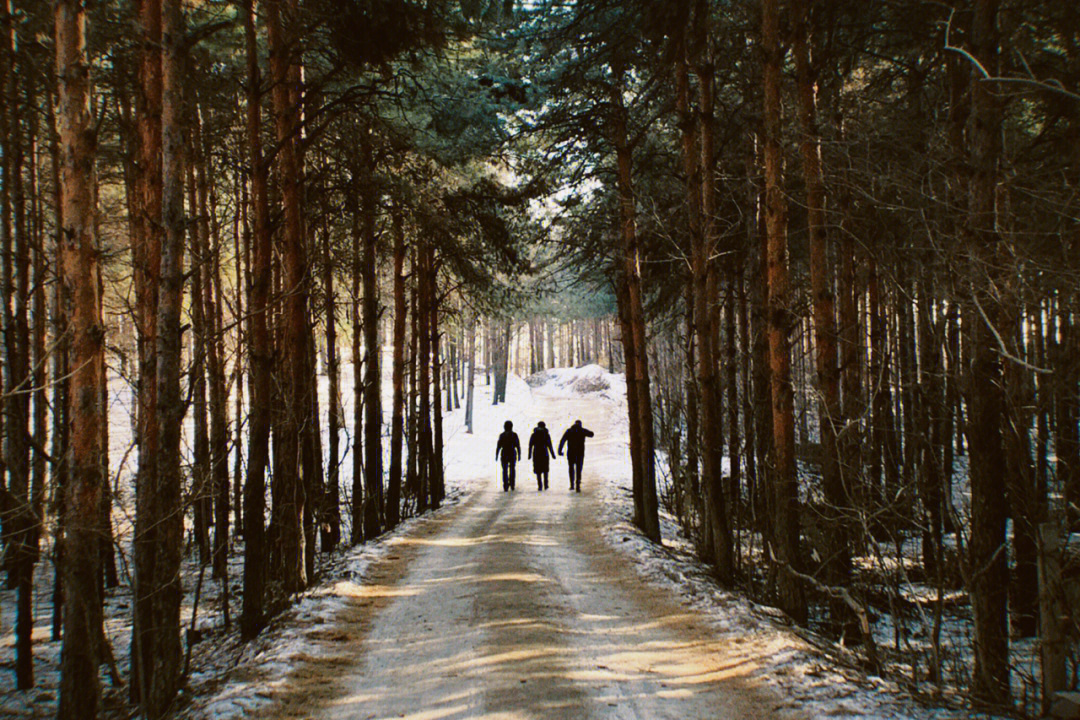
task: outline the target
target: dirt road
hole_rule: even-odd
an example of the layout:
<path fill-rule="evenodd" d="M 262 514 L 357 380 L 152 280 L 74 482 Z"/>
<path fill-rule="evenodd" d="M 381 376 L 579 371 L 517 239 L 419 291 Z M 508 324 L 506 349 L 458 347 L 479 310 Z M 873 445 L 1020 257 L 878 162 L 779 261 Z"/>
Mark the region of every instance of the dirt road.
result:
<path fill-rule="evenodd" d="M 582 403 L 577 409 L 598 434 L 588 445 L 582 494 L 569 492 L 562 457 L 553 463 L 551 489 L 540 494 L 525 463 L 515 492 L 505 494 L 493 478 L 415 535 L 400 538 L 393 552 L 373 568 L 369 582 L 353 587 L 353 600 L 336 625 L 321 633 L 330 653 L 297 669 L 272 718 L 408 718 L 415 720 L 451 718 L 666 718 L 691 719 L 792 717 L 781 699 L 755 681 L 755 663 L 736 642 L 715 640 L 703 620 L 664 590 L 645 585 L 621 556 L 606 545 L 595 527 L 601 512 L 595 494 L 598 470 L 606 453 L 618 452 L 610 421 Z M 539 402 L 537 415 L 553 417 L 566 408 Z"/>

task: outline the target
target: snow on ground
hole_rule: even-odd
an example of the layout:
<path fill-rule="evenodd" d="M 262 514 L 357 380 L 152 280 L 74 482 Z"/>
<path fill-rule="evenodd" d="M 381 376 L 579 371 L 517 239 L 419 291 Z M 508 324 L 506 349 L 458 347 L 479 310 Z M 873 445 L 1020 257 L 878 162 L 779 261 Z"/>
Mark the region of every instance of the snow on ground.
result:
<path fill-rule="evenodd" d="M 604 516 L 597 525 L 609 545 L 625 555 L 648 582 L 665 588 L 707 617 L 719 636 L 753 646 L 761 677 L 811 717 L 840 716 L 870 718 L 946 718 L 971 716 L 954 710 L 927 707 L 913 701 L 896 683 L 864 675 L 853 668 L 858 658 L 804 632 L 809 641 L 794 630 L 780 612 L 718 587 L 707 568 L 693 556 L 692 546 L 673 517 L 662 512 L 663 547 L 649 542 L 632 524 L 631 475 L 628 442 L 616 447 L 586 448 L 586 470 L 599 474 L 606 480 L 601 496 Z M 575 388 L 585 388 L 585 396 L 609 405 L 606 421 L 623 430 L 615 435 L 628 437 L 624 379 L 621 375 L 609 375 L 595 365 L 577 369 L 556 369 L 528 379 L 537 396 L 560 398 L 577 395 Z M 604 385 L 622 390 L 620 395 L 599 389 Z"/>
<path fill-rule="evenodd" d="M 864 676 L 854 669 L 855 656 L 789 626 L 779 613 L 719 587 L 699 561 L 672 516 L 663 515 L 664 546 L 651 544 L 631 525 L 630 470 L 627 443 L 588 446 L 585 470 L 603 477 L 603 515 L 598 521 L 603 538 L 630 561 L 645 580 L 666 589 L 707 617 L 718 635 L 752 645 L 764 669 L 761 675 L 811 716 L 950 718 L 969 714 L 918 705 L 896 683 Z M 255 642 L 241 644 L 234 626 L 226 633 L 219 613 L 206 608 L 219 602 L 220 587 L 205 578 L 198 627 L 204 638 L 194 649 L 180 717 L 226 719 L 255 716 L 270 702 L 297 662 L 318 652 L 315 639 L 332 630 L 332 622 L 374 561 L 392 552 L 401 538 L 420 530 L 433 516 L 411 519 L 378 540 L 320 558 L 320 583 L 299 597 L 294 605 L 276 618 Z M 625 378 L 594 365 L 550 370 L 527 379 L 509 376 L 506 403 L 492 406 L 492 387 L 477 374 L 473 434 L 466 431 L 463 407 L 446 414 L 444 423 L 447 505 L 455 504 L 474 487 L 499 482 L 493 446 L 504 421 L 511 420 L 522 439 L 524 456 L 529 432 L 537 420 L 545 420 L 557 445 L 562 429 L 574 422 L 573 403 L 543 403 L 548 413 L 542 418 L 539 398 L 588 401 L 591 409 L 602 408 L 605 420 L 619 437 L 626 437 Z M 36 601 L 35 655 L 40 687 L 28 693 L 13 692 L 14 591 L 0 591 L 0 717 L 51 717 L 55 712 L 59 644 L 48 640 L 52 564 L 42 561 Z M 115 478 L 129 478 L 136 461 L 127 415 L 131 392 L 118 380 L 112 390 L 111 456 Z M 123 587 L 108 594 L 107 628 L 122 675 L 127 673 L 127 648 L 130 632 L 130 593 Z M 191 623 L 192 598 L 199 564 L 187 556 L 184 567 L 185 605 L 184 628 Z M 118 482 L 117 530 L 122 539 L 129 537 L 131 498 L 123 493 L 128 483 Z M 236 544 L 231 565 L 232 618 L 238 617 L 241 546 Z M 342 379 L 343 411 L 351 419 L 352 381 L 350 365 L 345 365 Z M 351 487 L 351 456 L 343 459 L 341 485 Z M 321 412 L 327 412 L 325 381 L 323 377 Z M 563 482 L 553 466 L 553 483 Z M 122 583 L 128 576 L 121 564 Z"/>

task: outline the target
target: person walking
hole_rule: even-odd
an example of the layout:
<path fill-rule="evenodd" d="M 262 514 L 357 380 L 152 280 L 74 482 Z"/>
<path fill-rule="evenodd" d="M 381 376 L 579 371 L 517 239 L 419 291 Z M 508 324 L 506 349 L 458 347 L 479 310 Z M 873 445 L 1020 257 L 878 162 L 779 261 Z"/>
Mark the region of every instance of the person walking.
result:
<path fill-rule="evenodd" d="M 594 436 L 593 432 L 583 427 L 581 420 L 577 420 L 573 425 L 564 432 L 559 444 L 558 455 L 563 455 L 564 446 L 566 446 L 566 454 L 568 462 L 570 485 L 570 490 L 581 493 L 581 476 L 584 456 L 585 438 Z"/>
<path fill-rule="evenodd" d="M 504 491 L 515 490 L 516 463 L 521 457 L 521 449 L 518 435 L 512 430 L 513 426 L 512 421 L 505 421 L 504 426 L 504 432 L 499 436 L 496 449 L 496 459 L 501 461 L 503 486 Z"/>
<path fill-rule="evenodd" d="M 550 435 L 543 421 L 539 421 L 530 438 L 528 449 L 528 456 L 533 462 L 533 470 L 536 475 L 538 484 L 538 491 L 548 490 L 549 456 L 554 459 L 555 455 Z"/>

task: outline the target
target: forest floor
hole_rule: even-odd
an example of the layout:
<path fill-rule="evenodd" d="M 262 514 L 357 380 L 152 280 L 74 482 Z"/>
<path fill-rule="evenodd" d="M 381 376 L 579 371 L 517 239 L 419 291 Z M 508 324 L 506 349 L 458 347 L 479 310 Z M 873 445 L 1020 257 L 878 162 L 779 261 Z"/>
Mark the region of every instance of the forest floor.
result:
<path fill-rule="evenodd" d="M 277 674 L 267 703 L 242 700 L 259 681 L 258 662 L 242 685 L 223 688 L 216 701 L 195 705 L 214 717 L 251 714 L 269 718 L 670 718 L 953 717 L 953 713 L 918 705 L 892 683 L 865 676 L 797 635 L 775 612 L 717 588 L 704 568 L 690 557 L 669 517 L 663 548 L 645 541 L 629 524 L 629 466 L 622 380 L 595 367 L 550 372 L 528 384 L 512 377 L 507 406 L 490 407 L 490 393 L 478 393 L 476 433 L 466 434 L 452 415 L 447 440 L 448 485 L 462 490 L 455 503 L 384 541 L 363 566 L 363 576 L 333 584 L 336 611 L 304 631 L 305 649 L 291 649 L 292 665 L 285 677 Z M 538 492 L 529 461 L 522 461 L 516 491 L 504 492 L 495 472 L 494 441 L 503 420 L 512 419 L 524 445 L 536 420 L 545 419 L 556 443 L 563 428 L 578 417 L 597 434 L 587 444 L 582 494 L 569 492 L 564 459 L 553 460 L 549 491 Z"/>
<path fill-rule="evenodd" d="M 860 673 L 857 656 L 790 625 L 779 612 L 718 587 L 671 517 L 662 513 L 664 543 L 658 547 L 632 527 L 624 379 L 590 366 L 549 371 L 526 381 L 511 376 L 505 405 L 491 406 L 491 388 L 478 377 L 475 433 L 465 433 L 462 408 L 445 415 L 447 500 L 441 510 L 410 519 L 377 540 L 320 557 L 319 580 L 253 642 L 241 644 L 234 627 L 222 624 L 220 583 L 207 580 L 197 624 L 202 640 L 193 646 L 190 674 L 176 714 L 181 718 L 506 718 L 813 718 L 817 717 L 922 718 L 970 717 L 965 712 L 923 705 L 896 683 Z M 538 493 L 529 460 L 521 461 L 516 491 L 504 494 L 498 481 L 493 445 L 504 420 L 512 419 L 525 447 L 536 420 L 545 420 L 556 443 L 563 429 L 578 417 L 598 435 L 588 441 L 582 494 L 568 492 L 564 458 L 553 460 L 549 491 Z M 50 606 L 44 581 L 37 605 L 39 686 L 29 694 L 12 692 L 10 625 L 0 630 L 0 717 L 43 717 L 54 715 L 59 644 L 46 639 Z M 126 672 L 129 594 L 123 586 L 108 595 L 107 623 L 122 674 Z M 186 558 L 184 625 L 190 624 L 198 562 Z M 236 617 L 242 544 L 233 548 L 230 603 Z M 13 619 L 13 592 L 0 592 L 3 619 Z M 348 487 L 352 461 L 345 460 L 342 481 Z"/>

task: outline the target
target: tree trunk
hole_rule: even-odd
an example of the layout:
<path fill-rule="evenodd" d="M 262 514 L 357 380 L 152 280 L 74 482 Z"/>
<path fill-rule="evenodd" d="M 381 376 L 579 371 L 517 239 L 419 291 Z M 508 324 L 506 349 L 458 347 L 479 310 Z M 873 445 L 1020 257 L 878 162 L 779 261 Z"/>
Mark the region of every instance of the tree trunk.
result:
<path fill-rule="evenodd" d="M 841 471 L 837 435 L 844 422 L 841 414 L 832 269 L 830 265 L 825 210 L 826 199 L 816 107 L 816 70 L 811 64 L 810 47 L 811 39 L 806 6 L 798 2 L 794 7 L 796 25 L 793 46 L 797 71 L 799 118 L 802 132 L 801 151 L 807 198 L 807 210 L 816 372 L 820 396 L 818 412 L 819 417 L 822 482 L 826 507 L 823 526 L 826 530 L 825 583 L 832 586 L 846 586 L 850 576 L 851 552 L 846 524 L 851 520 Z M 848 613 L 837 603 L 835 608 L 846 617 Z"/>
<path fill-rule="evenodd" d="M 466 357 L 468 370 L 466 380 L 467 385 L 466 394 L 466 408 L 465 417 L 466 433 L 473 434 L 474 388 L 475 384 L 476 332 L 477 318 L 473 317 L 468 323 L 467 353 Z"/>
<path fill-rule="evenodd" d="M 204 293 L 207 324 L 211 332 L 208 347 L 208 370 L 211 420 L 210 424 L 212 493 L 214 497 L 214 517 L 213 578 L 223 581 L 222 587 L 227 591 L 227 567 L 229 540 L 229 520 L 230 502 L 228 401 L 225 376 L 225 357 L 220 262 L 222 242 L 217 221 L 210 220 L 217 217 L 216 194 L 212 185 L 209 147 L 203 146 L 201 160 L 203 167 L 199 174 L 200 182 L 200 232 L 208 242 L 203 246 L 210 249 Z M 225 624 L 228 625 L 227 604 L 225 610 Z"/>
<path fill-rule="evenodd" d="M 781 133 L 781 76 L 783 53 L 780 40 L 778 0 L 763 0 L 764 84 L 764 160 L 766 191 L 767 262 L 769 363 L 773 424 L 774 487 L 773 528 L 775 561 L 783 568 L 800 572 L 798 487 L 794 451 L 794 410 L 791 378 L 789 337 L 791 325 L 791 314 L 788 269 L 787 213 L 783 187 Z M 793 573 L 781 569 L 777 582 L 779 606 L 797 622 L 805 622 L 807 615 L 806 600 L 800 582 Z"/>
<path fill-rule="evenodd" d="M 378 333 L 378 296 L 376 258 L 376 217 L 378 196 L 374 181 L 370 147 L 365 147 L 365 175 L 362 193 L 363 253 L 362 279 L 363 287 L 363 323 L 365 359 L 364 368 L 364 438 L 365 454 L 364 483 L 365 489 L 363 522 L 365 540 L 372 539 L 380 533 L 382 514 L 382 454 L 381 435 L 382 427 L 380 353 Z"/>
<path fill-rule="evenodd" d="M 3 93 L 8 123 L 3 139 L 5 203 L 4 212 L 5 290 L 11 290 L 11 271 L 14 264 L 14 288 L 13 305 L 4 297 L 4 343 L 5 377 L 4 460 L 7 473 L 10 510 L 4 519 L 5 565 L 8 570 L 8 583 L 17 589 L 16 650 L 16 683 L 19 690 L 33 687 L 32 633 L 33 627 L 33 568 L 36 560 L 33 544 L 37 525 L 30 490 L 30 393 L 25 390 L 35 387 L 30 369 L 31 339 L 29 324 L 31 258 L 24 177 L 25 154 L 19 84 L 30 82 L 18 42 L 10 1 L 5 13 L 5 85 Z M 14 217 L 14 253 L 10 255 L 12 234 L 9 210 Z"/>
<path fill-rule="evenodd" d="M 432 410 L 433 440 L 431 463 L 431 484 L 432 508 L 437 510 L 445 496 L 443 469 L 443 438 L 441 392 L 440 384 L 441 380 L 440 338 L 438 309 L 440 301 L 437 281 L 438 267 L 434 248 L 429 246 L 428 275 L 431 320 L 430 322 L 433 389 L 432 387 L 433 406 Z"/>
<path fill-rule="evenodd" d="M 50 453 L 53 459 L 51 481 L 55 515 L 60 521 L 56 532 L 54 552 L 53 604 L 51 638 L 54 642 L 61 639 L 64 607 L 63 575 L 66 571 L 63 539 L 70 460 L 68 452 L 69 442 L 69 358 L 70 340 L 68 336 L 69 325 L 70 299 L 65 293 L 62 228 L 66 227 L 63 216 L 63 191 L 61 183 L 61 154 L 58 134 L 61 127 L 57 117 L 54 96 L 50 91 L 48 106 L 50 127 L 57 128 L 50 143 L 53 194 L 57 201 L 55 212 L 55 272 L 58 279 L 53 288 L 53 335 L 55 339 L 52 360 L 52 420 Z M 84 16 L 80 15 L 76 27 L 81 30 Z M 61 75 L 58 52 L 57 76 Z"/>
<path fill-rule="evenodd" d="M 689 50 L 686 37 L 682 43 L 682 55 L 676 63 L 677 107 L 681 125 L 682 152 L 689 232 L 691 240 L 691 257 L 684 289 L 687 327 L 685 349 L 687 373 L 685 386 L 686 404 L 686 455 L 682 479 L 683 491 L 690 498 L 696 515 L 700 516 L 702 509 L 699 487 L 700 424 L 699 399 L 701 390 L 697 377 L 697 342 L 698 330 L 695 320 L 697 292 L 694 255 L 702 244 L 701 229 L 701 201 L 702 185 L 698 152 L 696 146 L 697 128 L 691 108 L 689 74 Z M 705 560 L 710 559 L 713 548 L 702 545 L 700 549 Z"/>
<path fill-rule="evenodd" d="M 417 509 L 421 514 L 428 509 L 431 492 L 430 482 L 431 477 L 432 439 L 431 412 L 431 321 L 429 286 L 427 279 L 429 254 L 425 243 L 417 251 L 419 262 L 416 280 L 418 288 L 418 351 L 419 366 L 418 389 L 419 396 L 418 425 L 418 486 Z"/>
<path fill-rule="evenodd" d="M 89 108 L 89 66 L 85 42 L 85 9 L 82 0 L 58 0 L 54 6 L 56 62 L 58 81 L 58 134 L 61 159 L 59 257 L 62 306 L 70 319 L 70 361 L 74 370 L 69 379 L 68 409 L 70 442 L 67 452 L 70 474 L 65 490 L 60 530 L 65 607 L 58 718 L 64 720 L 101 717 L 102 701 L 98 671 L 102 655 L 102 600 L 99 590 L 100 556 L 97 550 L 100 499 L 106 479 L 102 476 L 99 426 L 106 422 L 105 408 L 101 406 L 99 390 L 103 378 L 99 376 L 104 348 L 104 335 L 97 279 L 98 249 L 95 235 L 94 176 L 96 140 Z"/>
<path fill-rule="evenodd" d="M 392 404 L 390 459 L 387 500 L 385 509 L 387 530 L 393 529 L 399 523 L 402 477 L 402 451 L 404 427 L 404 391 L 406 324 L 406 310 L 404 264 L 406 252 L 404 233 L 400 211 L 395 208 L 392 218 L 394 272 L 393 277 L 394 311 L 393 329 Z"/>
<path fill-rule="evenodd" d="M 339 449 L 342 414 L 340 391 L 340 371 L 337 344 L 336 299 L 333 281 L 332 242 L 328 226 L 324 228 L 323 287 L 325 296 L 326 348 L 328 383 L 328 427 L 329 431 L 327 476 L 326 515 L 323 525 L 322 547 L 325 552 L 332 552 L 341 540 Z"/>
<path fill-rule="evenodd" d="M 612 130 L 617 162 L 617 180 L 620 203 L 620 224 L 622 244 L 622 262 L 626 285 L 627 319 L 631 336 L 623 338 L 625 348 L 627 341 L 631 342 L 635 351 L 635 370 L 634 385 L 631 389 L 637 396 L 636 416 L 630 420 L 638 425 L 639 451 L 640 496 L 637 501 L 640 508 L 639 527 L 653 542 L 660 542 L 660 533 L 655 473 L 651 398 L 650 394 L 641 281 L 641 254 L 636 225 L 636 210 L 632 182 L 632 149 L 628 143 L 627 128 L 627 112 L 622 101 L 622 68 L 615 72 L 616 81 L 611 87 L 611 97 L 613 108 Z"/>
<path fill-rule="evenodd" d="M 408 362 L 409 384 L 406 424 L 407 449 L 406 456 L 405 485 L 406 490 L 415 499 L 419 499 L 418 452 L 417 393 L 419 326 L 419 305 L 418 301 L 419 285 L 417 278 L 419 271 L 417 260 L 419 254 L 415 243 L 413 243 L 411 258 L 411 276 L 413 280 L 410 301 L 409 364 Z"/>
<path fill-rule="evenodd" d="M 711 557 L 721 583 L 730 583 L 734 575 L 733 541 L 723 485 L 723 419 L 718 372 L 717 320 L 719 300 L 716 263 L 709 260 L 717 250 L 713 122 L 713 101 L 714 72 L 710 62 L 694 68 L 701 91 L 701 231 L 694 240 L 692 259 L 695 297 L 695 324 L 698 336 L 698 363 L 697 376 L 700 395 L 702 452 L 702 488 L 705 500 L 705 520 L 708 525 L 707 537 L 711 540 Z M 706 21 L 700 17 L 697 24 L 704 32 Z"/>
<path fill-rule="evenodd" d="M 361 293 L 362 270 L 362 238 L 361 219 L 358 213 L 354 211 L 352 254 L 352 332 L 351 349 L 353 376 L 353 429 L 352 486 L 351 527 L 350 542 L 354 545 L 363 541 L 364 455 L 362 446 L 364 393 L 363 376 L 363 359 L 360 351 L 363 334 Z"/>
<path fill-rule="evenodd" d="M 283 463 L 274 478 L 275 486 L 273 516 L 279 561 L 275 574 L 286 594 L 298 592 L 307 586 L 304 520 L 307 497 L 302 468 L 302 440 L 306 421 L 311 421 L 308 370 L 307 264 L 301 210 L 302 197 L 301 170 L 298 148 L 299 107 L 293 97 L 294 71 L 292 58 L 296 50 L 295 19 L 290 17 L 284 24 L 281 17 L 282 0 L 268 0 L 266 4 L 272 87 L 283 211 L 281 252 L 283 265 L 284 315 L 282 319 L 281 356 L 284 400 L 281 433 L 275 432 L 275 446 L 280 444 Z"/>
<path fill-rule="evenodd" d="M 185 227 L 183 191 L 184 187 L 183 78 L 186 48 L 180 0 L 161 0 L 162 25 L 162 207 L 161 272 L 156 335 L 157 343 L 157 412 L 155 420 L 160 434 L 154 485 L 140 481 L 137 498 L 135 544 L 135 630 L 139 637 L 137 658 L 143 711 L 152 719 L 167 714 L 179 687 L 181 665 L 180 608 L 182 593 L 179 573 L 183 539 L 181 426 L 185 408 L 180 387 L 182 347 L 181 315 L 183 303 Z"/>
<path fill-rule="evenodd" d="M 1001 109 L 992 83 L 972 82 L 972 121 L 971 145 L 973 169 L 966 234 L 971 259 L 979 265 L 971 269 L 971 278 L 990 276 L 989 281 L 977 281 L 965 309 L 964 325 L 969 331 L 972 351 L 969 369 L 967 406 L 969 413 L 966 430 L 969 447 L 972 514 L 968 562 L 974 625 L 975 664 L 972 679 L 972 694 L 977 701 L 998 705 L 1008 704 L 1010 695 L 1008 647 L 1008 569 L 1006 553 L 1001 551 L 1006 542 L 1007 497 L 1000 473 L 1005 464 L 1002 439 L 1003 398 L 1001 361 L 992 335 L 1001 325 L 1000 301 L 993 290 L 995 273 L 1003 249 L 996 228 L 996 190 L 1000 152 Z M 998 64 L 997 0 L 975 0 L 972 27 L 973 54 L 991 76 L 997 76 Z"/>
<path fill-rule="evenodd" d="M 191 309 L 190 314 L 194 344 L 190 375 L 192 398 L 194 436 L 193 440 L 192 499 L 195 539 L 198 549 L 200 565 L 207 565 L 211 559 L 209 533 L 212 511 L 212 502 L 210 491 L 212 472 L 209 435 L 206 370 L 208 332 L 203 288 L 206 281 L 207 264 L 205 260 L 207 249 L 206 238 L 196 229 L 190 233 L 191 251 Z M 192 208 L 198 207 L 195 174 L 195 163 L 189 163 L 187 168 L 189 204 Z"/>
<path fill-rule="evenodd" d="M 265 474 L 269 461 L 269 438 L 273 396 L 272 380 L 273 351 L 269 327 L 269 306 L 271 283 L 271 242 L 268 197 L 268 167 L 263 157 L 261 137 L 261 79 L 255 23 L 254 0 L 245 0 L 243 11 L 247 60 L 246 115 L 247 147 L 251 169 L 251 200 L 253 223 L 253 238 L 251 295 L 248 305 L 251 315 L 250 356 L 252 379 L 248 472 L 244 487 L 244 534 L 245 538 L 243 604 L 240 623 L 242 637 L 250 639 L 257 635 L 265 621 L 264 599 L 266 579 L 265 514 Z"/>

